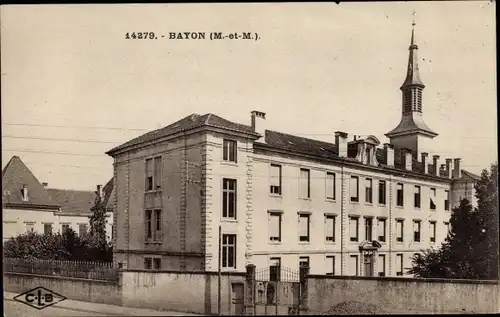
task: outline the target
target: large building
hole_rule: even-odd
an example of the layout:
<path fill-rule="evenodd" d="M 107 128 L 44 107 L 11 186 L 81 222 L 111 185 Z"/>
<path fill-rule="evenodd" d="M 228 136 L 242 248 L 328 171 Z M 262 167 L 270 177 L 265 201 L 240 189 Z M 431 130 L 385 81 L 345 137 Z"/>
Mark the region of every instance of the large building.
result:
<path fill-rule="evenodd" d="M 402 87 L 402 119 L 395 129 L 386 134 L 390 143 L 382 144 L 374 135 L 349 137 L 344 131 L 332 132 L 332 142 L 323 142 L 274 131 L 266 127 L 265 113 L 252 111 L 249 125 L 231 122 L 213 114 L 199 115 L 193 114 L 163 128 L 145 134 L 107 152 L 114 160 L 114 210 L 117 231 L 114 236 L 115 261 L 119 266 L 133 268 L 217 271 L 219 258 L 219 225 L 221 229 L 220 248 L 222 271 L 244 271 L 246 264 L 253 263 L 259 270 L 277 265 L 297 270 L 300 264 L 308 264 L 313 274 L 402 276 L 410 265 L 410 257 L 424 249 L 440 245 L 447 235 L 452 207 L 462 198 L 472 199 L 476 176 L 460 169 L 460 158 L 446 158 L 442 165 L 437 154 L 430 156 L 426 147 L 438 134 L 430 129 L 423 121 L 423 84 L 419 76 L 416 42 L 412 30 L 407 75 Z"/>
<path fill-rule="evenodd" d="M 48 233 L 62 232 L 68 229 L 72 229 L 79 235 L 83 235 L 89 231 L 89 218 L 92 214 L 91 210 L 93 206 L 98 192 L 107 200 L 102 187 L 98 184 L 97 191 L 72 190 L 48 188 L 48 183 L 40 183 L 31 171 L 18 156 L 13 156 L 2 172 L 2 182 L 3 192 L 2 199 L 3 241 L 27 232 Z M 108 210 L 106 224 L 107 237 L 110 242 L 112 238 L 113 213 Z"/>

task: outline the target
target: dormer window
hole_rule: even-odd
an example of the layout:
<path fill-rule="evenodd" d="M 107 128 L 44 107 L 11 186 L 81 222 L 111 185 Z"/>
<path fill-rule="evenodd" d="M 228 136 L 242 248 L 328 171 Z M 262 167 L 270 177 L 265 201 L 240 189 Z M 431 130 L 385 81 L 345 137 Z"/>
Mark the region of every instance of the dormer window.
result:
<path fill-rule="evenodd" d="M 370 164 L 370 148 L 368 147 L 365 151 L 365 160 L 366 164 Z"/>
<path fill-rule="evenodd" d="M 28 188 L 26 184 L 24 184 L 22 190 L 21 188 L 22 200 L 26 202 L 29 200 L 28 197 Z"/>

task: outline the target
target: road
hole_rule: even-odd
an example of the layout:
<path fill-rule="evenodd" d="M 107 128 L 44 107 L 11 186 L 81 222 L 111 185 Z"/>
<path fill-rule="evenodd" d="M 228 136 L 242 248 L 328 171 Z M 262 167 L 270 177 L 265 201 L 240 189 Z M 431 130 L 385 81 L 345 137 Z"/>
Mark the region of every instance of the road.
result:
<path fill-rule="evenodd" d="M 200 315 L 167 311 L 161 311 L 149 309 L 133 308 L 111 305 L 92 303 L 70 300 L 66 300 L 58 303 L 50 307 L 40 310 L 31 307 L 23 303 L 12 300 L 18 294 L 4 292 L 4 312 L 6 317 L 36 317 L 71 316 L 202 316 Z"/>

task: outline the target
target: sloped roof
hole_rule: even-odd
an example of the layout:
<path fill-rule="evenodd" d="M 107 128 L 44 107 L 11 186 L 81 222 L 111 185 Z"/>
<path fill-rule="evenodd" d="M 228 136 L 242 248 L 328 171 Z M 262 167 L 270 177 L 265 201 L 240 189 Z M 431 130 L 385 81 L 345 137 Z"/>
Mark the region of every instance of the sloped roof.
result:
<path fill-rule="evenodd" d="M 91 209 L 94 205 L 96 196 L 94 191 L 73 190 L 57 189 L 49 188 L 47 190 L 53 198 L 60 204 L 61 208 L 61 212 L 66 213 L 78 215 L 87 214 L 91 212 L 90 208 Z"/>
<path fill-rule="evenodd" d="M 468 171 L 462 169 L 461 172 L 462 170 L 462 175 L 465 176 L 469 177 L 470 178 L 475 180 L 479 180 L 482 178 L 479 175 L 472 173 Z"/>
<path fill-rule="evenodd" d="M 111 178 L 108 182 L 103 188 L 104 198 L 104 204 L 108 210 L 113 208 L 114 200 L 114 178 Z"/>
<path fill-rule="evenodd" d="M 388 137 L 392 137 L 403 134 L 420 132 L 429 135 L 433 136 L 437 136 L 437 133 L 431 130 L 424 121 L 422 117 L 416 113 L 411 115 L 403 115 L 401 120 L 397 127 L 384 135 Z"/>
<path fill-rule="evenodd" d="M 3 186 L 2 203 L 21 205 L 26 207 L 45 206 L 50 209 L 56 209 L 60 206 L 57 201 L 53 199 L 49 193 L 42 185 L 29 169 L 18 156 L 13 156 L 5 167 L 2 172 L 2 180 Z M 22 189 L 24 184 L 27 185 L 28 193 L 28 201 L 23 201 L 22 196 Z"/>
<path fill-rule="evenodd" d="M 266 130 L 265 133 L 265 139 L 266 145 L 280 149 L 293 152 L 328 158 L 338 157 L 337 150 L 335 144 L 326 142 L 297 136 L 274 131 Z"/>
<path fill-rule="evenodd" d="M 209 113 L 204 115 L 192 114 L 163 128 L 152 131 L 142 135 L 108 151 L 106 154 L 110 155 L 115 152 L 130 146 L 132 146 L 151 141 L 171 135 L 181 132 L 190 130 L 201 127 L 212 127 L 259 136 L 252 129 L 250 126 L 232 122 L 222 118 L 214 114 Z"/>

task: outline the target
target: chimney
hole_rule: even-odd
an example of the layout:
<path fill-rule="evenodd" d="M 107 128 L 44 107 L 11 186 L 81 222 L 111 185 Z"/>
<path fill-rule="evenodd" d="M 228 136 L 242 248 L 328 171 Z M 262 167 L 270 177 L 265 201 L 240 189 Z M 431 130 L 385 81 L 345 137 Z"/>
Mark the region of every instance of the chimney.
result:
<path fill-rule="evenodd" d="M 435 176 L 440 176 L 438 165 L 438 161 L 440 157 L 439 155 L 433 155 L 433 162 L 434 172 Z"/>
<path fill-rule="evenodd" d="M 28 188 L 27 184 L 23 184 L 22 193 L 22 200 L 24 201 L 28 201 Z"/>
<path fill-rule="evenodd" d="M 338 156 L 341 157 L 347 157 L 348 155 L 348 139 L 347 141 L 348 134 L 344 132 L 339 131 L 335 131 L 335 144 L 338 152 Z"/>
<path fill-rule="evenodd" d="M 407 170 L 411 171 L 412 169 L 412 153 L 411 149 L 405 148 L 404 148 L 401 150 L 402 154 L 402 159 L 404 163 L 404 168 Z"/>
<path fill-rule="evenodd" d="M 428 174 L 428 160 L 427 162 L 428 153 L 424 152 L 422 152 L 421 155 L 421 162 L 423 165 L 424 170 L 422 171 L 426 174 Z"/>
<path fill-rule="evenodd" d="M 266 126 L 265 118 L 266 114 L 263 112 L 256 111 L 252 111 L 251 114 L 251 126 L 253 131 L 261 135 L 261 137 L 260 141 L 265 142 L 265 131 L 266 129 L 265 124 Z"/>
<path fill-rule="evenodd" d="M 458 158 L 455 158 L 454 161 L 454 168 L 453 177 L 457 179 L 460 179 L 461 177 L 461 173 L 460 160 L 462 159 Z"/>
<path fill-rule="evenodd" d="M 386 160 L 386 165 L 390 167 L 394 167 L 394 149 L 393 145 L 389 144 L 390 143 L 386 143 L 382 146 L 384 146 L 384 152 Z"/>
<path fill-rule="evenodd" d="M 98 198 L 99 196 L 102 200 L 103 197 L 102 190 L 102 185 L 97 185 L 97 192 Z"/>
<path fill-rule="evenodd" d="M 445 159 L 446 163 L 445 175 L 447 178 L 451 178 L 451 167 L 452 159 L 450 158 Z"/>
<path fill-rule="evenodd" d="M 48 183 L 47 182 L 43 182 L 42 184 L 43 188 L 47 188 L 48 187 Z"/>

